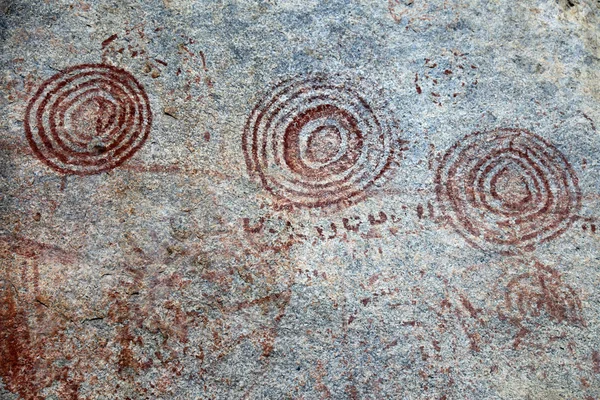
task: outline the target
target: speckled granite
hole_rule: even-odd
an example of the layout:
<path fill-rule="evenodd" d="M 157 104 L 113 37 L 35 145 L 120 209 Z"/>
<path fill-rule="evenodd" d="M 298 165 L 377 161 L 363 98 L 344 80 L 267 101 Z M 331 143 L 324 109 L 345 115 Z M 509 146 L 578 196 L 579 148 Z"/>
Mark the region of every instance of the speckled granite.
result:
<path fill-rule="evenodd" d="M 600 395 L 600 91 L 600 3 L 595 0 L 466 1 L 450 0 L 266 0 L 262 1 L 122 0 L 0 0 L 0 399 L 599 399 Z"/>

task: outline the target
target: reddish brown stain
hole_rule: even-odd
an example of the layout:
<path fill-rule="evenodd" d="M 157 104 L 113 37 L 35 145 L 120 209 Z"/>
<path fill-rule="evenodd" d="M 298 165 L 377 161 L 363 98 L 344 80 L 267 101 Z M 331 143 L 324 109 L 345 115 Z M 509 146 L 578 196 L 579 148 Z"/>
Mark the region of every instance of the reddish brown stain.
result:
<path fill-rule="evenodd" d="M 264 226 L 265 219 L 262 216 L 257 223 L 253 225 L 250 225 L 250 221 L 249 218 L 243 218 L 243 229 L 247 232 L 253 233 L 257 233 L 261 232 Z"/>
<path fill-rule="evenodd" d="M 352 224 L 348 218 L 343 218 L 342 221 L 344 227 L 347 231 L 358 232 L 361 223 L 360 221 L 357 223 Z M 357 217 L 353 218 L 356 219 L 357 219 Z"/>
<path fill-rule="evenodd" d="M 107 171 L 120 165 L 135 154 L 145 142 L 149 134 L 152 122 L 152 114 L 148 98 L 144 89 L 134 77 L 123 69 L 103 64 L 84 64 L 68 68 L 45 81 L 30 101 L 26 110 L 24 120 L 25 133 L 30 146 L 38 158 L 53 169 L 65 174 L 88 175 Z"/>
<path fill-rule="evenodd" d="M 475 309 L 475 308 L 467 298 L 463 295 L 460 296 L 461 302 L 466 309 L 467 309 L 470 314 L 472 318 L 477 318 L 478 313 L 482 310 L 478 309 Z"/>
<path fill-rule="evenodd" d="M 600 374 L 600 352 L 595 350 L 592 353 L 592 361 L 593 369 L 594 373 L 599 374 Z"/>
<path fill-rule="evenodd" d="M 117 39 L 118 35 L 116 34 L 114 34 L 112 35 L 102 42 L 101 47 L 102 45 L 102 49 L 104 49 L 106 47 L 116 39 Z"/>
<path fill-rule="evenodd" d="M 415 81 L 415 87 L 418 94 L 422 94 L 422 88 L 419 86 L 418 81 L 418 73 L 415 73 L 415 78 L 414 83 Z"/>
<path fill-rule="evenodd" d="M 428 202 L 427 206 L 428 208 L 429 218 L 434 219 L 435 217 L 435 213 L 433 204 L 430 203 L 432 202 Z"/>
<path fill-rule="evenodd" d="M 378 214 L 378 217 L 380 218 L 376 218 L 371 214 L 368 215 L 368 219 L 370 224 L 373 225 L 377 225 L 385 223 L 388 219 L 387 215 L 382 211 L 381 210 Z"/>
<path fill-rule="evenodd" d="M 121 350 L 119 354 L 118 363 L 118 372 L 123 374 L 124 370 L 131 369 L 134 373 L 140 368 L 140 364 L 135 360 L 133 350 L 132 352 L 131 345 L 137 339 L 132 335 L 128 326 L 126 326 L 120 329 L 119 328 L 119 333 L 116 339 L 121 345 Z"/>
<path fill-rule="evenodd" d="M 525 336 L 530 333 L 530 331 L 524 327 L 521 327 L 519 331 L 517 333 L 514 339 L 513 348 L 516 349 L 517 349 Z"/>
<path fill-rule="evenodd" d="M 12 392 L 17 393 L 27 399 L 42 399 L 37 393 L 39 388 L 34 375 L 36 371 L 36 353 L 32 344 L 32 340 L 26 314 L 17 304 L 17 296 L 12 287 L 7 286 L 0 286 L 0 334 L 0 375 L 5 383 L 8 390 Z"/>
<path fill-rule="evenodd" d="M 0 237 L 0 242 L 6 245 L 9 252 L 13 253 L 26 258 L 37 259 L 45 259 L 52 260 L 64 264 L 73 264 L 79 257 L 77 253 L 68 251 L 54 245 L 36 241 L 28 238 L 16 235 L 4 235 Z"/>
<path fill-rule="evenodd" d="M 322 227 L 318 226 L 315 227 L 319 237 L 322 239 L 333 239 L 337 237 L 338 230 L 337 229 L 337 225 L 334 223 L 330 223 L 329 228 L 330 226 L 331 233 L 327 235 L 324 234 L 324 230 Z"/>
<path fill-rule="evenodd" d="M 18 153 L 24 154 L 29 156 L 34 154 L 30 147 L 24 144 L 18 143 L 13 142 L 15 141 L 10 141 L 0 140 L 0 150 L 4 151 L 8 151 Z"/>
<path fill-rule="evenodd" d="M 199 53 L 201 60 L 203 68 L 205 72 L 208 71 L 206 60 L 206 58 L 204 52 L 200 51 L 199 51 Z"/>
<path fill-rule="evenodd" d="M 353 385 L 348 385 L 347 387 L 346 385 L 345 391 L 348 395 L 351 400 L 357 400 L 361 397 L 359 397 L 358 389 Z"/>

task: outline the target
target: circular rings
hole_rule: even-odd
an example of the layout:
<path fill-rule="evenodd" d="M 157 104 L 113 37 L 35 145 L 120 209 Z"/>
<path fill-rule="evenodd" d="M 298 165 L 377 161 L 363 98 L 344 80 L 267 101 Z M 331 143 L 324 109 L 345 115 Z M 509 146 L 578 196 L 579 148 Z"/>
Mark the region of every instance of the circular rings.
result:
<path fill-rule="evenodd" d="M 131 74 L 119 68 L 101 64 L 86 64 L 72 67 L 53 76 L 42 85 L 28 105 L 25 116 L 24 123 L 27 140 L 37 157 L 57 171 L 68 174 L 86 175 L 95 174 L 112 169 L 126 161 L 143 145 L 151 130 L 152 114 L 148 98 L 143 88 Z"/>
<path fill-rule="evenodd" d="M 472 244 L 481 248 L 491 248 L 512 254 L 516 248 L 531 250 L 535 244 L 555 238 L 571 226 L 581 205 L 581 194 L 575 173 L 563 154 L 552 145 L 537 135 L 522 129 L 499 129 L 489 132 L 479 132 L 468 135 L 453 145 L 445 154 L 436 173 L 436 189 L 438 199 L 443 215 L 460 234 Z"/>
<path fill-rule="evenodd" d="M 251 113 L 244 128 L 243 147 L 249 173 L 259 178 L 265 189 L 284 202 L 299 206 L 318 207 L 355 200 L 384 173 L 392 159 L 392 130 L 384 115 L 379 115 L 348 80 L 338 75 L 331 76 L 314 74 L 290 79 L 276 86 L 259 102 Z"/>

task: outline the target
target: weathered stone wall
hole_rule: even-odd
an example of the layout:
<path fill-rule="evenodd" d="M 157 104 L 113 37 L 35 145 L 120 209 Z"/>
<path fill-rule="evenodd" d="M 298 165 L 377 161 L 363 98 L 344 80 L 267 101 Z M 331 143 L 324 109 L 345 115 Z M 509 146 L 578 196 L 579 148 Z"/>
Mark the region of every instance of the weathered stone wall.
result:
<path fill-rule="evenodd" d="M 149 0 L 0 0 L 0 399 L 600 399 L 600 3 L 595 0 L 460 1 L 456 0 L 269 0 L 259 1 Z"/>

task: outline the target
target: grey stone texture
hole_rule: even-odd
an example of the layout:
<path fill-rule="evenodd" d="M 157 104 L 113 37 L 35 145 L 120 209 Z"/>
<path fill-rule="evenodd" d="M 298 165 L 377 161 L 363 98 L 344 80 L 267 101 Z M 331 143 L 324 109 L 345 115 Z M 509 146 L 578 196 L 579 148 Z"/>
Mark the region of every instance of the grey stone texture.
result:
<path fill-rule="evenodd" d="M 600 2 L 593 0 L 263 0 L 0 0 L 0 399 L 599 399 L 600 393 Z M 125 146 L 120 154 L 109 141 Z"/>

